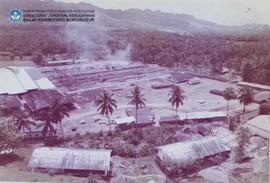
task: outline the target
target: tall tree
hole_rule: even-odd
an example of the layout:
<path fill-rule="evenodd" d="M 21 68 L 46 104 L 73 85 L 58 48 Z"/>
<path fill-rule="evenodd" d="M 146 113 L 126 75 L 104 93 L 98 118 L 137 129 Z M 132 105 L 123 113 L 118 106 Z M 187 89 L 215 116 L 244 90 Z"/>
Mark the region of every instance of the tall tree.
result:
<path fill-rule="evenodd" d="M 25 132 L 25 129 L 29 129 L 27 130 L 31 131 L 31 126 L 36 126 L 36 123 L 31 120 L 30 119 L 30 114 L 26 111 L 17 111 L 14 115 L 14 119 L 16 123 L 16 125 L 19 131 L 21 131 Z"/>
<path fill-rule="evenodd" d="M 229 87 L 227 89 L 226 87 L 224 91 L 223 92 L 223 96 L 224 98 L 227 102 L 227 119 L 229 116 L 229 104 L 230 100 L 236 99 L 237 98 L 236 93 L 234 89 L 235 88 Z"/>
<path fill-rule="evenodd" d="M 37 124 L 37 128 L 41 128 L 42 126 L 42 132 L 43 136 L 46 136 L 47 134 L 51 135 L 55 135 L 56 133 L 55 125 L 53 124 L 57 123 L 52 121 L 54 120 L 52 114 L 50 110 L 43 110 L 39 112 L 38 117 L 39 120 L 43 121 L 43 123 L 38 125 Z"/>
<path fill-rule="evenodd" d="M 179 106 L 184 104 L 183 103 L 183 102 L 185 98 L 184 94 L 183 96 L 184 91 L 178 86 L 173 86 L 172 89 L 169 94 L 170 96 L 169 103 L 170 101 L 171 105 L 176 107 L 175 111 L 176 113 L 176 117 L 177 115 Z"/>
<path fill-rule="evenodd" d="M 254 91 L 250 88 L 246 87 L 242 87 L 239 92 L 239 96 L 238 98 L 240 103 L 243 104 L 243 117 L 244 119 L 245 109 L 246 111 L 246 106 L 252 104 L 254 97 Z"/>
<path fill-rule="evenodd" d="M 108 119 L 109 124 L 110 128 L 110 134 L 111 132 L 111 125 L 110 116 L 114 111 L 117 107 L 116 100 L 112 98 L 114 94 L 109 92 L 108 91 L 104 89 L 102 92 L 97 95 L 97 99 L 95 100 L 95 104 L 97 107 L 97 111 L 101 113 L 100 114 L 107 117 Z"/>
<path fill-rule="evenodd" d="M 63 132 L 62 121 L 65 117 L 69 117 L 68 109 L 63 105 L 61 103 L 59 100 L 55 100 L 54 104 L 53 105 L 49 110 L 50 110 L 50 113 L 52 117 L 52 121 L 56 123 L 59 123 L 61 128 L 62 133 Z"/>
<path fill-rule="evenodd" d="M 138 85 L 135 85 L 134 90 L 132 90 L 132 96 L 130 97 L 131 99 L 132 100 L 128 103 L 135 106 L 135 121 L 137 127 L 138 108 L 139 109 L 140 107 L 144 107 L 145 105 L 145 103 L 146 99 L 144 98 L 140 88 Z"/>
<path fill-rule="evenodd" d="M 244 81 L 248 82 L 252 82 L 254 78 L 254 71 L 253 67 L 250 63 L 246 63 L 243 68 L 242 73 L 242 77 Z"/>

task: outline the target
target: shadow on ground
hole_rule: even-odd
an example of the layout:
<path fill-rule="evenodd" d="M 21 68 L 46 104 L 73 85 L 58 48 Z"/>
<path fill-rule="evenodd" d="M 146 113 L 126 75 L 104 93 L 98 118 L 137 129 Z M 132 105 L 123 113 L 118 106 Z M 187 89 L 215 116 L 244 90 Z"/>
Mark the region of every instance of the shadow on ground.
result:
<path fill-rule="evenodd" d="M 9 154 L 7 155 L 0 155 L 0 166 L 4 166 L 8 164 L 12 163 L 16 161 L 21 161 L 24 159 L 16 154 Z"/>

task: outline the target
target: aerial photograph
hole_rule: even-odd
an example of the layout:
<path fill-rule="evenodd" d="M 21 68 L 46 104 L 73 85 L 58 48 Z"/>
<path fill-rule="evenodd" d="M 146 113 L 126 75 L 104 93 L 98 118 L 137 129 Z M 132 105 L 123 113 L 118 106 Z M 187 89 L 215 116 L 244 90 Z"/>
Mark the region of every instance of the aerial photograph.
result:
<path fill-rule="evenodd" d="M 269 183 L 270 103 L 270 0 L 74 0 L 0 0 L 0 182 L 107 183 Z"/>

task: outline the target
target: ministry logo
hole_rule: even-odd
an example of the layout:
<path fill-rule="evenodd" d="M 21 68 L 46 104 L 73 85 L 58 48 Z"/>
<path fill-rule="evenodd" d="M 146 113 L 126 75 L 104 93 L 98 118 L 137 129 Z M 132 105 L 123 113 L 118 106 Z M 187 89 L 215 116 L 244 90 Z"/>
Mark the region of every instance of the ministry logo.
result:
<path fill-rule="evenodd" d="M 21 20 L 22 14 L 19 10 L 11 10 L 9 14 L 10 20 L 13 22 L 19 22 Z"/>

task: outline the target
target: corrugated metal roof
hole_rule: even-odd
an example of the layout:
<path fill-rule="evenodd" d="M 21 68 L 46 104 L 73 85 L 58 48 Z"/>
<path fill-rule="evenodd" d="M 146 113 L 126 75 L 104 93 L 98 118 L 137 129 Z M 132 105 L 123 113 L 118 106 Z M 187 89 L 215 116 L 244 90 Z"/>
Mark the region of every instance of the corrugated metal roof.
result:
<path fill-rule="evenodd" d="M 184 113 L 180 113 L 180 119 L 183 120 L 187 120 L 185 119 L 189 120 L 200 119 L 205 119 L 219 117 L 226 117 L 226 114 L 224 112 L 220 111 L 211 111 L 213 112 L 207 111 L 202 111 L 200 112 L 196 112 Z"/>
<path fill-rule="evenodd" d="M 254 118 L 250 120 L 246 123 L 246 126 L 252 130 L 252 132 L 263 137 L 270 139 L 270 115 L 261 115 L 259 116 Z"/>
<path fill-rule="evenodd" d="M 15 67 L 10 67 L 6 68 L 0 68 L 0 94 L 19 94 L 27 92 L 28 90 L 41 89 L 54 89 L 55 87 L 49 79 L 42 75 L 38 70 L 33 68 Z M 34 75 L 36 77 L 31 77 Z"/>
<path fill-rule="evenodd" d="M 231 131 L 227 129 L 222 127 L 219 127 L 212 130 L 212 136 L 214 136 L 218 138 L 221 142 L 225 144 L 231 148 L 234 148 L 238 146 L 237 140 L 237 136 L 231 132 Z"/>
<path fill-rule="evenodd" d="M 69 59 L 71 60 L 63 60 L 51 61 L 47 61 L 47 62 L 49 65 L 58 64 L 73 63 L 74 63 L 74 60 Z"/>
<path fill-rule="evenodd" d="M 74 103 L 75 101 L 70 95 L 64 94 L 57 90 L 36 90 L 22 95 L 22 97 L 25 101 L 28 107 L 29 107 L 31 111 L 36 111 L 53 105 L 56 100 L 57 100 L 62 104 Z"/>
<path fill-rule="evenodd" d="M 248 121 L 247 124 L 248 124 L 255 127 L 268 131 L 270 134 L 270 115 L 261 115 L 259 116 L 254 118 Z"/>
<path fill-rule="evenodd" d="M 127 123 L 128 124 L 134 122 L 135 122 L 135 118 L 132 116 L 129 117 L 117 118 L 116 117 L 115 122 L 118 124 L 123 124 Z"/>
<path fill-rule="evenodd" d="M 41 147 L 34 150 L 29 162 L 27 166 L 34 168 L 46 168 L 59 169 L 80 170 L 93 170 L 108 171 L 110 170 L 111 154 L 111 150 L 78 149 L 60 148 Z"/>
<path fill-rule="evenodd" d="M 0 68 L 0 94 L 17 94 L 26 92 L 26 90 L 22 85 L 20 81 L 18 79 L 15 74 L 11 69 L 7 68 Z"/>
<path fill-rule="evenodd" d="M 17 78 L 18 79 L 25 90 L 32 90 L 37 89 L 39 88 L 34 81 L 29 75 L 24 68 L 16 67 L 10 67 L 10 68 L 14 73 Z"/>
<path fill-rule="evenodd" d="M 270 91 L 270 86 L 253 83 L 245 82 L 238 82 L 238 85 L 242 86 L 246 86 L 255 88 L 263 90 Z"/>
<path fill-rule="evenodd" d="M 149 107 L 141 107 L 143 108 L 138 108 L 137 113 L 137 115 L 139 115 L 152 116 L 153 114 L 151 110 L 153 110 Z M 126 110 L 126 114 L 129 116 L 135 116 L 136 114 L 136 110 L 133 108 L 131 109 Z"/>
<path fill-rule="evenodd" d="M 35 80 L 36 83 L 40 89 L 55 89 L 55 85 L 53 85 L 51 81 L 49 79 L 45 78 L 40 78 L 42 79 Z"/>
<path fill-rule="evenodd" d="M 193 162 L 198 159 L 201 159 L 205 157 L 217 154 L 222 152 L 229 151 L 230 151 L 229 147 L 228 147 L 222 143 L 216 138 L 212 137 L 206 137 L 206 138 L 198 140 L 181 142 L 167 145 L 158 147 L 159 151 L 158 152 L 158 157 L 163 161 L 171 162 L 171 161 L 175 162 L 184 163 L 189 163 Z"/>
<path fill-rule="evenodd" d="M 149 124 L 154 123 L 153 118 L 153 114 L 150 107 L 141 107 L 143 108 L 138 108 L 137 113 L 137 124 Z M 126 114 L 129 116 L 134 116 L 132 117 L 136 118 L 136 110 L 134 109 L 128 109 L 130 110 L 126 110 Z"/>

